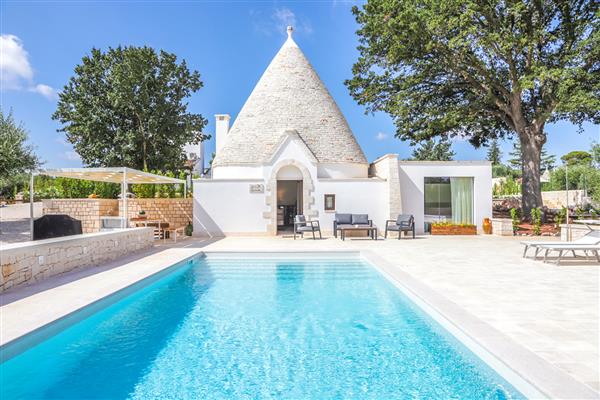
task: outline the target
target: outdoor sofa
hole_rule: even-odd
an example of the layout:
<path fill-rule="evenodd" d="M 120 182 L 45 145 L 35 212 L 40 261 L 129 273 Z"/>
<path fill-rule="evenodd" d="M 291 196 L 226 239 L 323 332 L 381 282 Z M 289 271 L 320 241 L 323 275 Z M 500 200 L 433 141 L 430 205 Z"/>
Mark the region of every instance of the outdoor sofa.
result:
<path fill-rule="evenodd" d="M 339 231 L 341 226 L 346 225 L 360 226 L 371 227 L 373 226 L 372 220 L 369 219 L 368 214 L 360 214 L 340 213 L 336 213 L 334 219 L 333 223 L 333 227 L 334 237 L 338 238 L 337 237 L 337 232 Z"/>
<path fill-rule="evenodd" d="M 414 219 L 413 215 L 403 214 L 399 214 L 396 220 L 387 220 L 386 222 L 385 233 L 384 237 L 387 238 L 388 231 L 398 231 L 398 239 L 400 239 L 402 235 L 402 232 L 412 232 L 413 240 L 415 237 L 415 226 Z"/>

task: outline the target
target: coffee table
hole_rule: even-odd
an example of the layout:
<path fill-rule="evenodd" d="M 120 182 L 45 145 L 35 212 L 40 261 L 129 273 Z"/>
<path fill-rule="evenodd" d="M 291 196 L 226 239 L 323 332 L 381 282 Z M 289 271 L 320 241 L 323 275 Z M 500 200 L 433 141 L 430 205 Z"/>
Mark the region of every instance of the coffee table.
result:
<path fill-rule="evenodd" d="M 373 225 L 339 225 L 337 227 L 340 231 L 340 236 L 342 240 L 345 240 L 345 231 L 367 231 L 372 240 L 377 240 L 378 233 L 377 227 Z"/>

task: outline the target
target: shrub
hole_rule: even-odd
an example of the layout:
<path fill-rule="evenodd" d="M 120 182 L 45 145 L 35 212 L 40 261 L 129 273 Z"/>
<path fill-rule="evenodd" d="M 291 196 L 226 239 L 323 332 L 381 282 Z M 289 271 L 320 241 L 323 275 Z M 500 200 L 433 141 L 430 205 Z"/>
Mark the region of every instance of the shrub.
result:
<path fill-rule="evenodd" d="M 532 208 L 530 213 L 532 221 L 534 235 L 539 236 L 541 233 L 541 217 L 542 213 L 541 208 Z"/>
<path fill-rule="evenodd" d="M 521 193 L 521 187 L 519 183 L 513 178 L 509 176 L 505 181 L 498 184 L 494 185 L 493 190 L 493 195 L 495 196 L 516 195 Z"/>
<path fill-rule="evenodd" d="M 518 210 L 516 208 L 512 208 L 511 207 L 510 212 L 512 223 L 513 234 L 517 234 L 516 233 L 518 229 L 518 225 L 520 224 L 520 219 Z"/>
<path fill-rule="evenodd" d="M 564 207 L 562 207 L 562 209 L 558 211 L 556 215 L 555 216 L 555 222 L 557 227 L 561 225 L 565 220 L 566 219 L 567 209 Z"/>

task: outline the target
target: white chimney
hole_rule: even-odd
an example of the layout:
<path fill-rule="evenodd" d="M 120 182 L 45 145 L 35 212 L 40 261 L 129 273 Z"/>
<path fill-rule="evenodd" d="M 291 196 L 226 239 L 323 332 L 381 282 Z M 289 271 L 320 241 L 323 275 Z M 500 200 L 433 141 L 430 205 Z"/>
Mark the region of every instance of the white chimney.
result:
<path fill-rule="evenodd" d="M 226 141 L 227 135 L 229 130 L 229 126 L 230 114 L 215 114 L 216 122 L 215 132 L 216 142 L 216 147 L 215 152 L 218 154 L 222 148 Z"/>

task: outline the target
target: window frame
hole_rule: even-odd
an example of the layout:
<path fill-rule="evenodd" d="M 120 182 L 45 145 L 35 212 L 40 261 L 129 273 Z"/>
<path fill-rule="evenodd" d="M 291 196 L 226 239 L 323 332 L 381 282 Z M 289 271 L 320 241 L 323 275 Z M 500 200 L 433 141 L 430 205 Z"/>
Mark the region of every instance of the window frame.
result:
<path fill-rule="evenodd" d="M 336 205 L 335 194 L 324 194 L 324 211 L 330 211 L 328 212 L 335 211 L 336 209 Z M 328 207 L 328 199 L 331 199 L 331 207 Z"/>

